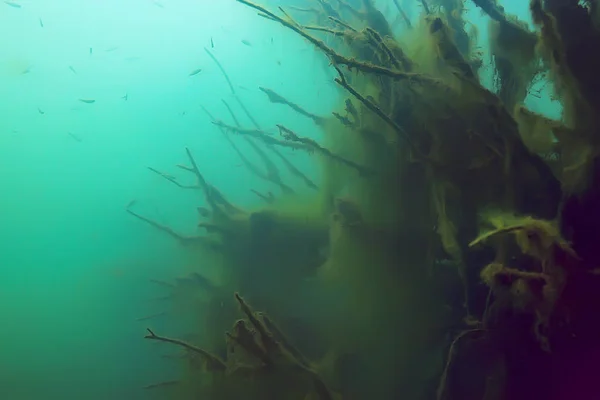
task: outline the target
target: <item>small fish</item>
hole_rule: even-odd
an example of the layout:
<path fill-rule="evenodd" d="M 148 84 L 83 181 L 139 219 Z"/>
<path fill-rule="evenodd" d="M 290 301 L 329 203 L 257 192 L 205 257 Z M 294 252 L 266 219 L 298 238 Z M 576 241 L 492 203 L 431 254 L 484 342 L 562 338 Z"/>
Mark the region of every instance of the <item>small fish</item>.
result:
<path fill-rule="evenodd" d="M 242 43 L 247 46 L 252 47 L 252 44 L 247 40 L 243 39 L 242 41 L 241 39 L 241 43 Z"/>
<path fill-rule="evenodd" d="M 128 100 L 128 94 L 126 93 L 125 95 L 120 98 L 126 101 Z"/>
<path fill-rule="evenodd" d="M 115 46 L 105 49 L 105 52 L 112 52 L 118 49 L 120 47 L 116 46 Z"/>
<path fill-rule="evenodd" d="M 194 76 L 201 72 L 203 70 L 199 68 L 194 70 L 187 76 Z"/>
<path fill-rule="evenodd" d="M 77 71 L 71 66 L 67 67 L 75 74 L 77 74 Z"/>
<path fill-rule="evenodd" d="M 43 115 L 44 114 L 46 113 L 38 107 L 37 109 L 39 113 Z"/>
<path fill-rule="evenodd" d="M 157 1 L 153 1 L 153 4 L 158 7 L 161 8 L 165 9 L 164 8 L 164 5 Z"/>
<path fill-rule="evenodd" d="M 29 66 L 25 68 L 21 73 L 22 75 L 27 74 L 31 72 L 31 68 L 33 67 Z"/>
<path fill-rule="evenodd" d="M 66 133 L 77 142 L 82 142 L 81 138 L 74 134 L 70 132 Z"/>
<path fill-rule="evenodd" d="M 275 43 L 274 42 L 274 40 L 272 36 L 270 40 L 271 44 Z"/>
<path fill-rule="evenodd" d="M 210 40 L 211 44 L 211 48 L 214 48 L 214 42 L 212 36 Z"/>
<path fill-rule="evenodd" d="M 136 199 L 132 199 L 131 201 L 127 203 L 126 208 L 127 209 L 128 209 L 134 206 L 137 202 L 137 200 Z"/>
<path fill-rule="evenodd" d="M 39 24 L 41 28 L 44 28 L 44 26 L 43 22 L 41 18 L 39 18 Z"/>
<path fill-rule="evenodd" d="M 202 218 L 206 218 L 210 217 L 211 213 L 207 208 L 203 207 L 197 207 L 197 210 L 200 216 L 204 217 Z"/>
<path fill-rule="evenodd" d="M 87 104 L 91 104 L 95 103 L 96 100 L 94 99 L 83 99 L 81 98 L 77 100 L 79 100 L 79 101 Z"/>
<path fill-rule="evenodd" d="M 4 3 L 13 8 L 17 8 L 19 9 L 23 7 L 19 4 L 14 2 L 8 1 L 4 1 Z"/>
<path fill-rule="evenodd" d="M 281 61 L 278 60 L 276 61 L 277 65 L 281 66 Z"/>
<path fill-rule="evenodd" d="M 130 57 L 125 58 L 125 61 L 131 62 L 140 60 L 142 58 L 138 56 L 132 56 Z"/>
<path fill-rule="evenodd" d="M 93 53 L 93 49 L 91 46 L 89 49 L 89 54 L 92 55 Z"/>

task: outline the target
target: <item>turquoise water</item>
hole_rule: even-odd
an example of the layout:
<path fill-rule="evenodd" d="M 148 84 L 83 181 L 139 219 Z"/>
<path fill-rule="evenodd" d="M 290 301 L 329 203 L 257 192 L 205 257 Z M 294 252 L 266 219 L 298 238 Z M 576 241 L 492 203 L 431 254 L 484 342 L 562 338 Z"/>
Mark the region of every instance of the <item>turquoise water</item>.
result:
<path fill-rule="evenodd" d="M 137 210 L 185 232 L 194 232 L 195 208 L 202 195 L 178 189 L 146 169 L 150 166 L 177 174 L 176 164 L 186 162 L 184 147 L 191 148 L 203 173 L 236 203 L 249 206 L 259 201 L 248 188 L 266 192 L 272 188 L 250 175 L 199 106 L 224 119 L 229 117 L 220 99 L 233 100 L 228 85 L 203 48 L 208 47 L 225 67 L 242 99 L 265 127 L 283 120 L 304 131 L 309 125 L 288 109 L 269 110 L 258 85 L 277 89 L 317 110 L 329 107 L 337 94 L 325 75 L 323 60 L 308 44 L 233 1 L 165 1 L 162 8 L 149 1 L 74 1 L 24 2 L 19 9 L 0 3 L 0 106 L 0 177 L 2 184 L 0 203 L 0 398 L 13 400 L 87 398 L 146 398 L 139 388 L 165 378 L 164 368 L 143 338 L 146 324 L 135 319 L 161 311 L 162 304 L 150 301 L 163 293 L 147 281 L 152 277 L 168 279 L 182 271 L 190 261 L 174 242 L 125 213 L 125 206 L 135 198 Z M 292 159 L 310 175 L 311 169 L 307 158 L 299 153 Z M 199 75 L 187 76 L 196 68 L 203 68 Z M 239 144 L 251 160 L 257 157 Z M 77 99 L 95 99 L 93 105 Z M 252 47 L 241 44 L 241 40 L 252 42 Z"/>
<path fill-rule="evenodd" d="M 273 186 L 252 176 L 201 108 L 232 124 L 222 99 L 232 105 L 249 126 L 222 74 L 203 48 L 209 49 L 226 69 L 235 91 L 264 128 L 281 123 L 319 141 L 322 136 L 312 123 L 287 108 L 270 105 L 258 86 L 274 89 L 319 115 L 327 115 L 341 97 L 327 59 L 303 39 L 233 0 L 211 1 L 163 0 L 159 1 L 69 0 L 50 2 L 22 1 L 0 5 L 0 328 L 0 398 L 10 400 L 62 399 L 146 399 L 143 386 L 177 376 L 177 369 L 156 359 L 160 352 L 143 340 L 146 322 L 135 320 L 165 310 L 156 299 L 163 292 L 148 279 L 172 279 L 198 260 L 181 250 L 179 244 L 125 213 L 126 206 L 135 200 L 136 210 L 189 235 L 195 232 L 196 207 L 203 202 L 201 194 L 180 189 L 147 170 L 149 166 L 188 179 L 175 165 L 186 162 L 185 147 L 192 151 L 203 174 L 235 203 L 248 208 L 261 203 L 249 190 L 267 193 Z M 296 152 L 288 156 L 307 175 L 318 181 L 318 166 L 306 155 Z M 486 43 L 485 23 L 479 11 L 469 4 L 471 21 L 480 29 L 480 42 Z M 558 112 L 540 100 L 528 99 L 528 107 L 551 115 Z M 515 1 L 505 5 L 508 11 L 527 16 L 526 5 Z M 174 316 L 153 323 L 158 328 L 178 323 Z M 255 163 L 261 160 L 240 142 L 243 152 Z M 409 9 L 415 19 L 420 10 L 414 3 Z M 395 10 L 383 1 L 378 1 L 390 14 Z M 295 187 L 301 193 L 307 190 L 297 183 Z M 293 180 L 282 168 L 285 181 Z"/>

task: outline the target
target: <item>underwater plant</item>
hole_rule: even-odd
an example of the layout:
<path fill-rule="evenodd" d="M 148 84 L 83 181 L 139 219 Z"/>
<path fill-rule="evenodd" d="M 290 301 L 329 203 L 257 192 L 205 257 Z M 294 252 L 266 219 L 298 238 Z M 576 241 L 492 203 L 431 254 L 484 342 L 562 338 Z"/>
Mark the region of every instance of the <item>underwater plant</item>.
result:
<path fill-rule="evenodd" d="M 218 283 L 210 286 L 211 301 L 194 305 L 202 311 L 202 347 L 148 332 L 147 339 L 171 343 L 186 349 L 187 372 L 172 386 L 175 399 L 396 399 L 482 400 L 573 399 L 598 397 L 593 370 L 600 360 L 598 348 L 600 325 L 595 316 L 600 304 L 599 256 L 595 246 L 600 243 L 599 74 L 600 24 L 597 1 L 531 0 L 530 9 L 537 32 L 507 12 L 494 0 L 472 0 L 490 19 L 490 44 L 495 78 L 493 87 L 486 87 L 479 73 L 482 61 L 474 32 L 468 33 L 463 0 L 421 0 L 423 14 L 398 35 L 372 1 L 319 0 L 317 9 L 280 8 L 280 15 L 248 0 L 236 0 L 270 21 L 298 34 L 326 56 L 337 73 L 336 83 L 348 94 L 330 116 L 319 115 L 267 88 L 260 88 L 273 105 L 290 107 L 324 133 L 322 143 L 278 123 L 279 138 L 268 134 L 235 96 L 253 126 L 245 128 L 228 103 L 232 124 L 208 115 L 252 173 L 280 189 L 281 195 L 256 193 L 266 204 L 258 210 L 246 210 L 233 204 L 202 175 L 190 150 L 186 148 L 189 164 L 177 167 L 193 174 L 197 182 L 188 186 L 167 173 L 151 170 L 180 188 L 201 190 L 208 206 L 199 213 L 205 234 L 187 237 L 128 208 L 128 213 L 179 240 L 190 251 L 209 255 L 218 268 Z M 523 103 L 537 80 L 550 82 L 564 110 L 560 121 L 527 110 Z M 306 152 L 320 164 L 321 182 L 318 186 L 285 157 L 285 149 Z M 256 314 L 239 295 L 235 296 L 246 318 L 236 322 L 224 345 L 222 334 L 236 314 L 224 305 L 232 292 L 241 293 L 269 314 Z M 283 181 L 272 155 L 314 193 L 308 202 L 297 194 L 293 183 Z M 235 145 L 234 136 L 242 137 L 258 155 L 263 167 L 251 163 Z M 291 12 L 313 16 L 315 25 L 298 22 Z M 218 59 L 207 51 L 229 83 L 233 95 L 233 84 Z M 322 39 L 324 34 L 337 38 L 331 46 Z"/>

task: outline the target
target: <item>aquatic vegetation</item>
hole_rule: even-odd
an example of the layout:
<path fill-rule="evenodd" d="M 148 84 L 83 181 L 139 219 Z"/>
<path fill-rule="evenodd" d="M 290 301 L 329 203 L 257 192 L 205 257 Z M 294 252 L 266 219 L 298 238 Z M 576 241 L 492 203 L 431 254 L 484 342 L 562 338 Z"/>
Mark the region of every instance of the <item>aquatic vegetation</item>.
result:
<path fill-rule="evenodd" d="M 247 0 L 236 0 L 269 20 L 299 35 L 328 57 L 346 96 L 330 115 L 319 115 L 269 88 L 259 88 L 274 107 L 287 106 L 324 133 L 322 141 L 277 123 L 278 138 L 261 126 L 239 99 L 225 67 L 208 49 L 204 49 L 225 78 L 236 101 L 253 126 L 243 126 L 230 103 L 225 102 L 232 124 L 205 112 L 251 173 L 279 189 L 282 196 L 251 190 L 266 203 L 254 211 L 235 205 L 203 176 L 190 150 L 186 149 L 188 164 L 177 168 L 194 176 L 194 184 L 183 183 L 175 176 L 150 167 L 151 171 L 182 189 L 201 190 L 207 204 L 199 213 L 201 234 L 187 235 L 139 214 L 131 204 L 128 213 L 164 232 L 218 266 L 217 278 L 194 289 L 208 293 L 198 305 L 202 347 L 149 332 L 146 338 L 186 348 L 187 371 L 177 383 L 166 385 L 176 398 L 317 399 L 477 399 L 582 398 L 572 393 L 598 393 L 587 365 L 575 368 L 588 350 L 595 348 L 600 330 L 594 316 L 600 306 L 597 244 L 600 240 L 598 138 L 600 105 L 597 49 L 600 42 L 596 8 L 575 1 L 533 0 L 530 6 L 537 33 L 509 14 L 495 1 L 474 1 L 490 18 L 490 41 L 496 79 L 493 88 L 486 88 L 478 76 L 482 61 L 472 33 L 468 33 L 462 1 L 446 0 L 422 1 L 424 14 L 397 39 L 382 13 L 368 0 L 353 2 L 319 0 L 319 8 L 281 10 L 280 14 Z M 562 118 L 556 121 L 528 110 L 523 104 L 535 81 L 550 79 L 564 110 Z M 320 164 L 321 181 L 318 186 L 288 159 L 283 150 L 305 151 Z M 269 315 L 255 313 L 239 295 L 235 296 L 246 319 L 236 322 L 224 345 L 221 338 L 236 312 L 225 306 L 232 292 L 241 293 Z M 302 184 L 314 190 L 307 201 L 279 172 L 273 153 Z M 233 139 L 243 139 L 257 155 L 261 165 L 248 159 Z M 298 23 L 292 11 L 314 18 L 310 24 Z M 322 40 L 323 34 L 337 38 L 333 46 Z"/>
<path fill-rule="evenodd" d="M 243 396 L 254 398 L 301 399 L 312 398 L 322 400 L 331 400 L 335 397 L 317 373 L 312 370 L 309 363 L 301 353 L 292 345 L 275 324 L 267 315 L 254 312 L 237 293 L 235 297 L 246 318 L 235 322 L 232 331 L 227 333 L 228 350 L 227 359 L 223 360 L 207 351 L 180 340 L 156 335 L 152 330 L 148 329 L 147 339 L 174 344 L 184 348 L 192 354 L 200 358 L 205 370 L 213 376 L 214 381 L 204 388 L 197 384 L 197 393 L 215 399 L 228 399 Z M 176 385 L 181 383 L 171 383 Z"/>

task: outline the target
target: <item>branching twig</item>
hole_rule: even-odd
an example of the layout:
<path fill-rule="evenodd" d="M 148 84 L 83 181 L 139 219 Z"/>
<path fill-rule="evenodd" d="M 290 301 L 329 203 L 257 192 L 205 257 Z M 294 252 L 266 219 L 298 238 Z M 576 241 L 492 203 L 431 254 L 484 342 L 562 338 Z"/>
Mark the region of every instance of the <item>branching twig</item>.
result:
<path fill-rule="evenodd" d="M 278 156 L 287 168 L 289 172 L 300 179 L 309 187 L 315 190 L 319 190 L 318 189 L 317 185 L 303 173 L 280 152 L 272 145 L 266 144 L 267 148 Z M 236 100 L 246 115 L 250 120 L 256 129 L 261 130 L 263 129 L 261 127 L 238 96 L 235 96 Z"/>
<path fill-rule="evenodd" d="M 353 128 L 354 127 L 354 123 L 351 122 L 349 118 L 340 114 L 336 112 L 332 112 L 332 115 L 342 124 L 347 127 Z"/>
<path fill-rule="evenodd" d="M 399 69 L 402 67 L 400 62 L 393 53 L 390 48 L 386 45 L 381 36 L 378 32 L 369 27 L 368 26 L 365 30 L 371 37 L 376 43 L 378 48 L 384 52 L 388 57 L 391 63 L 394 67 Z"/>
<path fill-rule="evenodd" d="M 254 150 L 264 162 L 268 172 L 266 174 L 250 161 L 238 148 L 228 135 L 224 126 L 218 126 L 226 139 L 240 158 L 247 169 L 260 178 L 266 180 L 279 186 L 284 193 L 289 194 L 293 194 L 295 193 L 293 189 L 282 182 L 276 166 L 260 148 L 249 138 L 245 137 L 246 141 Z M 240 124 L 237 118 L 228 104 L 223 99 L 223 102 L 226 106 L 235 122 L 236 126 L 240 129 Z M 204 107 L 202 107 L 213 123 L 218 122 L 210 112 Z"/>
<path fill-rule="evenodd" d="M 263 87 L 259 87 L 260 90 L 265 93 L 268 97 L 270 102 L 278 104 L 283 104 L 288 106 L 300 114 L 311 119 L 318 125 L 323 125 L 327 120 L 323 117 L 316 115 L 305 110 L 300 106 L 288 100 L 282 96 L 270 89 Z"/>
<path fill-rule="evenodd" d="M 239 134 L 252 136 L 268 144 L 273 145 L 299 150 L 309 151 L 313 150 L 308 146 L 300 143 L 296 143 L 278 140 L 278 139 L 272 137 L 271 135 L 264 131 L 256 129 L 251 129 L 239 128 L 234 126 L 228 125 L 221 121 L 216 120 L 212 123 L 228 130 Z"/>
<path fill-rule="evenodd" d="M 287 351 L 303 366 L 310 369 L 310 363 L 304 356 L 296 347 L 292 345 L 288 338 L 286 336 L 274 322 L 264 313 L 259 313 L 266 327 L 276 338 Z"/>
<path fill-rule="evenodd" d="M 247 143 L 257 154 L 262 161 L 267 171 L 266 175 L 256 167 L 252 166 L 255 169 L 260 173 L 260 177 L 275 184 L 280 187 L 283 192 L 287 194 L 295 194 L 294 190 L 283 182 L 276 166 L 262 149 L 256 145 L 252 139 L 247 137 L 244 137 Z M 223 102 L 234 120 L 237 126 L 241 128 L 241 125 L 235 114 L 227 102 L 224 99 Z M 245 163 L 249 164 L 250 162 L 237 149 L 239 156 L 245 160 Z M 240 100 L 238 98 L 238 103 L 242 104 Z M 229 142 L 235 147 L 232 141 Z"/>
<path fill-rule="evenodd" d="M 200 355 L 204 358 L 207 363 L 207 368 L 211 371 L 225 371 L 227 367 L 225 363 L 219 358 L 202 349 L 183 341 L 166 337 L 156 335 L 151 329 L 147 328 L 149 334 L 144 337 L 148 339 L 160 341 L 175 344 Z"/>
<path fill-rule="evenodd" d="M 390 77 L 397 80 L 410 80 L 414 82 L 433 84 L 440 84 L 437 80 L 422 74 L 404 72 L 380 66 L 367 62 L 363 62 L 340 55 L 322 41 L 310 35 L 303 30 L 301 26 L 296 23 L 292 20 L 287 20 L 280 17 L 269 11 L 263 7 L 246 0 L 236 0 L 239 2 L 257 10 L 283 25 L 296 32 L 321 50 L 331 59 L 333 64 L 342 65 L 359 70 L 363 72 L 371 73 Z"/>
<path fill-rule="evenodd" d="M 251 192 L 258 196 L 261 199 L 267 203 L 270 204 L 274 203 L 275 199 L 274 195 L 270 192 L 268 192 L 268 195 L 265 195 L 255 190 L 256 189 L 251 189 Z"/>
<path fill-rule="evenodd" d="M 238 302 L 241 310 L 245 315 L 252 325 L 256 330 L 260 336 L 261 343 L 268 354 L 272 355 L 274 350 L 277 348 L 277 343 L 273 337 L 271 333 L 267 328 L 256 316 L 253 311 L 250 307 L 243 299 L 238 293 L 235 293 L 235 298 Z"/>
<path fill-rule="evenodd" d="M 349 38 L 353 37 L 353 35 L 346 31 L 335 30 L 330 28 L 317 26 L 310 26 L 306 25 L 308 26 L 303 26 L 303 29 L 314 31 L 325 32 L 333 35 L 339 37 L 344 37 Z"/>
<path fill-rule="evenodd" d="M 358 32 L 357 30 L 348 24 L 332 16 L 329 16 L 328 19 L 337 24 L 344 27 L 349 30 L 355 33 Z"/>
<path fill-rule="evenodd" d="M 212 248 L 214 244 L 209 242 L 208 238 L 201 236 L 189 236 L 183 235 L 175 231 L 171 228 L 165 225 L 159 223 L 149 218 L 143 216 L 129 209 L 126 209 L 126 212 L 135 217 L 168 234 L 179 241 L 183 244 L 200 243 L 206 244 Z"/>
<path fill-rule="evenodd" d="M 346 81 L 345 77 L 339 67 L 334 65 L 339 74 L 339 78 L 335 78 L 335 82 L 346 89 L 366 107 L 381 118 L 395 130 L 398 135 L 404 138 L 411 148 L 415 155 L 425 160 L 426 156 L 419 150 L 406 130 L 405 130 L 380 109 L 377 105 L 360 94 Z"/>
<path fill-rule="evenodd" d="M 189 160 L 192 166 L 189 170 L 197 177 L 198 186 L 203 190 L 207 202 L 213 213 L 225 218 L 229 217 L 228 213 L 232 213 L 232 208 L 235 212 L 239 212 L 239 210 L 231 205 L 220 192 L 210 185 L 209 185 L 200 172 L 191 151 L 186 147 L 185 149 Z M 221 208 L 220 205 L 225 205 L 226 211 Z"/>
<path fill-rule="evenodd" d="M 165 179 L 179 187 L 185 189 L 197 189 L 200 187 L 197 185 L 185 185 L 178 182 L 175 178 L 170 176 L 167 174 L 157 170 L 151 167 L 147 167 L 149 170 L 155 173 L 161 177 Z"/>
<path fill-rule="evenodd" d="M 364 166 L 347 159 L 332 152 L 326 148 L 323 147 L 313 140 L 309 138 L 301 137 L 291 130 L 280 124 L 276 125 L 280 130 L 281 135 L 287 140 L 301 143 L 307 146 L 312 150 L 343 164 L 358 171 L 361 176 L 365 177 L 375 175 L 374 171 Z"/>

